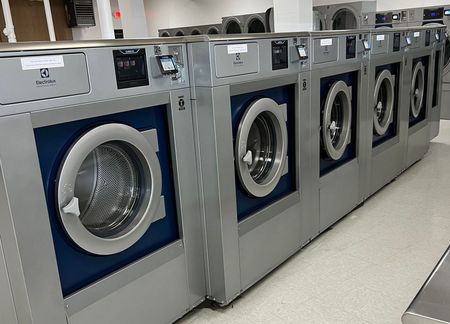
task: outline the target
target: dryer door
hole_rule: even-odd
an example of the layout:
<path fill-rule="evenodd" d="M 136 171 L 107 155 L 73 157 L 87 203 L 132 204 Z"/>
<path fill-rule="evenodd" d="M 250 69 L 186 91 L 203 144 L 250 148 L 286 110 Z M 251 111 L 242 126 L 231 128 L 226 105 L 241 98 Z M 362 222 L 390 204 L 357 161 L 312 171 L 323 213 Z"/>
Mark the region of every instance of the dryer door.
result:
<path fill-rule="evenodd" d="M 322 141 L 326 152 L 331 159 L 338 160 L 342 157 L 350 140 L 352 109 L 351 88 L 343 81 L 338 81 L 333 84 L 328 93 L 323 110 L 321 131 L 322 129 Z"/>
<path fill-rule="evenodd" d="M 358 29 L 357 18 L 355 15 L 350 9 L 346 8 L 342 8 L 335 13 L 332 19 L 332 30 L 339 30 Z"/>
<path fill-rule="evenodd" d="M 107 124 L 95 128 L 86 133 L 75 142 L 65 156 L 59 172 L 57 183 L 57 203 L 61 222 L 68 236 L 81 248 L 90 253 L 100 255 L 108 255 L 120 252 L 130 247 L 145 234 L 158 211 L 162 186 L 161 171 L 156 152 L 146 137 L 135 129 L 122 124 Z"/>
<path fill-rule="evenodd" d="M 378 76 L 375 84 L 374 99 L 373 105 L 374 109 L 373 122 L 375 133 L 381 136 L 385 134 L 387 130 L 393 119 L 393 115 L 395 94 L 395 78 L 389 70 L 383 70 Z"/>
<path fill-rule="evenodd" d="M 419 115 L 423 104 L 425 92 L 424 93 L 425 85 L 425 69 L 422 62 L 417 62 L 413 70 L 411 85 L 411 90 L 410 88 L 411 94 L 410 102 L 411 110 L 411 115 L 416 119 Z"/>
<path fill-rule="evenodd" d="M 263 197 L 269 195 L 276 187 L 284 171 L 287 158 L 288 138 L 285 111 L 286 105 L 279 105 L 271 99 L 267 98 L 263 98 L 255 101 L 248 107 L 244 114 L 238 129 L 236 140 L 235 155 L 235 160 L 237 172 L 242 185 L 249 195 L 256 197 Z"/>

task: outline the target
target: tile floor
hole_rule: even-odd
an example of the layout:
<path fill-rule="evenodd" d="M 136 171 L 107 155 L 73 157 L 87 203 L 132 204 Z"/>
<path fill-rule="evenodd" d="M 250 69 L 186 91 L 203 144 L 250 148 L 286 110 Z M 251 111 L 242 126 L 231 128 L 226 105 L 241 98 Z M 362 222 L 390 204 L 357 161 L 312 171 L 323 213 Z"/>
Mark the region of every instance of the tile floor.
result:
<path fill-rule="evenodd" d="M 395 181 L 367 201 L 365 205 L 350 214 L 328 231 L 322 235 L 227 307 L 218 309 L 204 308 L 196 309 L 181 320 L 178 324 L 211 323 L 244 323 L 248 324 L 273 323 L 401 323 L 401 316 L 439 259 L 450 243 L 450 121 L 441 123 L 441 135 L 433 141 L 429 152 L 423 159 L 408 170 Z"/>

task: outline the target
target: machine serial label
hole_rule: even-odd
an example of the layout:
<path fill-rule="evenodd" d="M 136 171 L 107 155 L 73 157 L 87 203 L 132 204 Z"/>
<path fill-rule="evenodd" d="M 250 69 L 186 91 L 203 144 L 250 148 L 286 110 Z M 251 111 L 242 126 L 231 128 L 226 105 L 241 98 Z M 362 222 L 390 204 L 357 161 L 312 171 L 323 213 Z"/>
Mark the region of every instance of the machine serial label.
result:
<path fill-rule="evenodd" d="M 64 60 L 62 55 L 54 55 L 50 56 L 39 56 L 25 57 L 21 58 L 22 71 L 23 70 L 33 70 L 38 69 L 51 68 L 64 67 Z"/>
<path fill-rule="evenodd" d="M 414 37 L 420 37 L 420 32 L 414 32 Z"/>
<path fill-rule="evenodd" d="M 236 44 L 232 45 L 228 45 L 227 48 L 228 54 L 246 53 L 248 52 L 248 48 L 247 44 Z"/>
<path fill-rule="evenodd" d="M 385 39 L 385 35 L 377 35 L 376 38 L 377 41 L 384 41 Z"/>
<path fill-rule="evenodd" d="M 333 44 L 333 39 L 329 38 L 330 39 L 321 39 L 320 42 L 320 46 L 329 46 Z"/>

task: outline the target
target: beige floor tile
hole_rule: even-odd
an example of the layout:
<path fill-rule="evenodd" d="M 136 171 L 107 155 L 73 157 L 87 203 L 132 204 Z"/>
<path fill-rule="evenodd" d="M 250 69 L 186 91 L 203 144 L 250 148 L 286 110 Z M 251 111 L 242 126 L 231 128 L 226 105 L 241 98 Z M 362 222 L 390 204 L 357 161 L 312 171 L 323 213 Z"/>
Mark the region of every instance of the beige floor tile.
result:
<path fill-rule="evenodd" d="M 258 323 L 308 323 L 366 323 L 401 324 L 401 316 L 450 243 L 450 121 L 443 121 L 441 125 L 441 135 L 432 143 L 429 153 L 397 179 L 366 201 L 364 205 L 333 226 L 331 230 L 324 233 L 226 308 L 216 309 L 203 308 L 195 310 L 178 322 L 183 324 Z"/>

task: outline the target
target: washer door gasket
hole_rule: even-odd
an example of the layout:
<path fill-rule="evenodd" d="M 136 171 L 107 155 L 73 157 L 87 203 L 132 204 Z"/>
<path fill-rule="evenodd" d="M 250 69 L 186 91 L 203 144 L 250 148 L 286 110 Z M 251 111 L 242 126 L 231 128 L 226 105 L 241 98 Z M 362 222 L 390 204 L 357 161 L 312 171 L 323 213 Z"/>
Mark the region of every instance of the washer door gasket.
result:
<path fill-rule="evenodd" d="M 237 132 L 235 148 L 235 160 L 237 172 L 242 185 L 249 195 L 256 197 L 264 197 L 270 194 L 275 188 L 284 172 L 287 159 L 288 137 L 285 113 L 286 105 L 278 105 L 274 100 L 267 98 L 263 98 L 257 100 L 250 104 L 243 116 Z"/>
<path fill-rule="evenodd" d="M 393 76 L 389 70 L 383 70 L 378 76 L 375 84 L 374 97 L 374 101 L 373 103 L 374 107 L 373 122 L 374 129 L 377 134 L 381 136 L 385 134 L 393 120 L 394 105 L 395 99 L 395 76 Z"/>
<path fill-rule="evenodd" d="M 422 108 L 424 99 L 425 91 L 424 92 L 425 86 L 425 69 L 422 62 L 418 61 L 414 67 L 411 84 L 411 90 L 410 88 L 411 94 L 410 100 L 411 110 L 411 114 L 413 118 L 417 118 L 419 115 Z"/>
<path fill-rule="evenodd" d="M 326 152 L 329 157 L 334 160 L 339 160 L 343 155 L 350 140 L 352 117 L 352 110 L 351 87 L 348 87 L 344 81 L 336 81 L 331 87 L 327 96 L 323 112 L 321 129 L 322 133 L 322 141 Z"/>
<path fill-rule="evenodd" d="M 146 233 L 157 214 L 160 202 L 162 184 L 160 164 L 155 151 L 151 144 L 140 132 L 133 128 L 122 124 L 105 124 L 89 131 L 80 137 L 67 152 L 61 165 L 57 181 L 57 204 L 61 222 L 68 236 L 81 248 L 90 253 L 98 255 L 108 255 L 118 253 L 127 249 L 133 245 Z"/>

